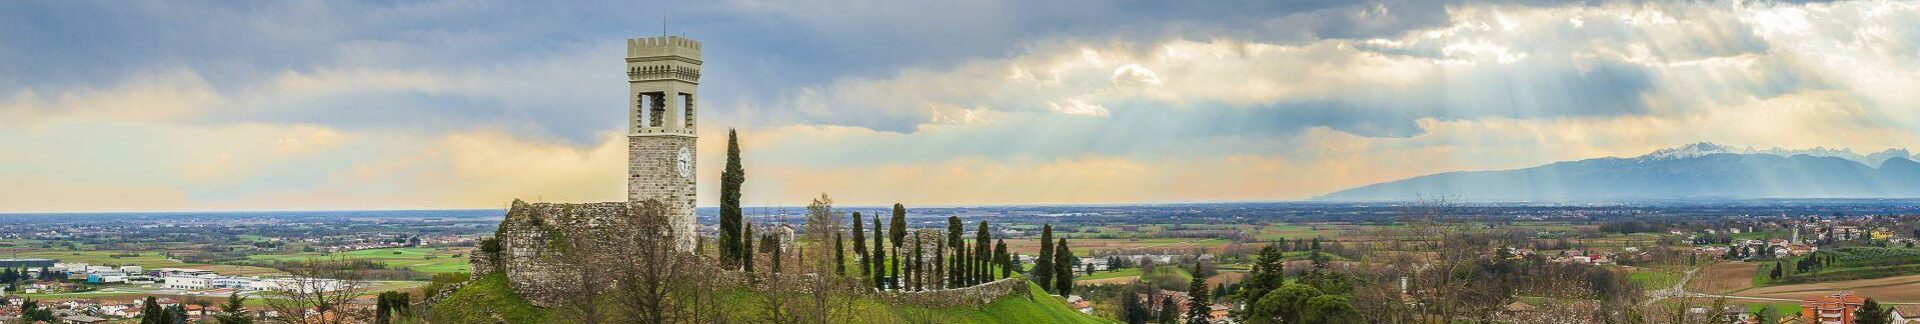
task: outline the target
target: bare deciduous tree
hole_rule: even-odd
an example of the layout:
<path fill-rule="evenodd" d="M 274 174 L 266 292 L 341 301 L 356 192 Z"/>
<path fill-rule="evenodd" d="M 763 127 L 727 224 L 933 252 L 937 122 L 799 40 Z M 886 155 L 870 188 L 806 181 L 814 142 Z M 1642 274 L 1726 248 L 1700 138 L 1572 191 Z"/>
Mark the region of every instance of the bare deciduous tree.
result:
<path fill-rule="evenodd" d="M 363 310 L 350 309 L 346 304 L 361 293 L 365 270 L 354 268 L 345 258 L 335 257 L 331 259 L 311 259 L 302 261 L 287 270 L 292 275 L 279 280 L 273 291 L 261 300 L 274 315 L 270 319 L 276 322 L 296 324 L 321 324 L 352 323 L 366 318 Z"/>
<path fill-rule="evenodd" d="M 692 260 L 691 256 L 676 250 L 675 235 L 691 235 L 691 233 L 676 233 L 666 218 L 667 206 L 657 200 L 647 200 L 630 206 L 630 217 L 634 220 L 633 229 L 624 241 L 633 243 L 626 248 L 610 251 L 621 266 L 614 270 L 615 288 L 620 306 L 625 313 L 625 322 L 658 324 L 681 321 L 676 316 L 680 307 L 674 303 L 673 286 Z"/>
<path fill-rule="evenodd" d="M 560 308 L 561 314 L 581 324 L 596 324 L 605 323 L 611 316 L 610 309 L 602 306 L 602 298 L 610 290 L 607 276 L 604 269 L 594 264 L 595 256 L 604 252 L 596 235 L 577 235 L 567 240 L 566 249 L 561 255 L 567 263 L 573 265 L 574 277 L 570 284 L 560 288 L 565 291 L 563 304 Z"/>

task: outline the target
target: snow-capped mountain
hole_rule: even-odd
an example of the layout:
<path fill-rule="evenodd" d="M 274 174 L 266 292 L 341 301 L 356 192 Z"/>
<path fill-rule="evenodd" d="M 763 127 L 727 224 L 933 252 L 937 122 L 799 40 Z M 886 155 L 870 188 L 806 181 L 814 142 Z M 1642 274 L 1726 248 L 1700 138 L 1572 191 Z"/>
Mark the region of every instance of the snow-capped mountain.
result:
<path fill-rule="evenodd" d="M 1409 200 L 1431 197 L 1476 201 L 1552 201 L 1710 198 L 1920 198 L 1920 163 L 1905 149 L 1894 149 L 1863 155 L 1844 149 L 1817 148 L 1800 150 L 1739 148 L 1709 143 L 1695 143 L 1630 158 L 1602 158 L 1556 163 L 1517 170 L 1448 172 L 1342 190 L 1316 198 L 1322 200 L 1353 201 Z"/>
<path fill-rule="evenodd" d="M 1860 154 L 1845 148 L 1832 148 L 1818 147 L 1794 150 L 1779 148 L 1760 150 L 1749 147 L 1736 147 L 1706 142 L 1699 142 L 1678 147 L 1663 149 L 1638 157 L 1638 159 L 1667 159 L 1690 158 L 1722 153 L 1741 154 L 1765 154 L 1789 157 L 1796 155 L 1807 155 L 1817 157 L 1835 157 L 1854 161 L 1870 166 L 1877 167 L 1888 159 L 1897 157 L 1912 160 L 1920 160 L 1906 149 L 1890 149 L 1865 155 Z"/>

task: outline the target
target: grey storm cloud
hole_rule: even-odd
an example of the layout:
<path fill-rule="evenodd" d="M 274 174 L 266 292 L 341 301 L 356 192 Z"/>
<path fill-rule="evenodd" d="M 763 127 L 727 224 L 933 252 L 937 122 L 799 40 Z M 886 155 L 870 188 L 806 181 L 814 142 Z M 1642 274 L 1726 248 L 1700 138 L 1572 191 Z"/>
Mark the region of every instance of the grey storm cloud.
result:
<path fill-rule="evenodd" d="M 1090 41 L 1147 47 L 1169 40 L 1223 39 L 1290 46 L 1337 40 L 1365 48 L 1364 40 L 1402 38 L 1413 32 L 1453 25 L 1449 7 L 1472 4 L 1530 7 L 1597 4 L 1590 1 L 1214 1 L 1171 3 L 1160 1 L 735 1 L 591 1 L 556 4 L 503 1 L 386 2 L 382 1 L 207 2 L 24 1 L 0 5 L 0 70 L 0 92 L 29 88 L 44 92 L 111 84 L 133 72 L 181 68 L 192 70 L 218 91 L 240 97 L 291 72 L 298 73 L 358 68 L 425 72 L 468 84 L 445 89 L 351 92 L 322 97 L 271 97 L 239 102 L 238 113 L 214 120 L 312 123 L 351 129 L 370 127 L 460 128 L 464 125 L 510 125 L 519 132 L 586 143 L 621 124 L 599 108 L 621 103 L 617 69 L 600 75 L 595 67 L 618 65 L 618 40 L 668 31 L 707 41 L 707 115 L 743 125 L 829 124 L 909 133 L 928 118 L 924 111 L 900 111 L 893 100 L 822 103 L 848 112 L 829 115 L 792 113 L 787 106 L 797 89 L 852 78 L 886 79 L 904 69 L 939 72 L 977 60 L 1010 59 L 1052 44 Z M 1303 127 L 1324 126 L 1370 136 L 1404 136 L 1418 131 L 1411 123 L 1419 118 L 1604 116 L 1647 112 L 1639 97 L 1658 85 L 1649 68 L 1606 58 L 1575 64 L 1562 55 L 1568 48 L 1530 48 L 1526 46 L 1567 46 L 1587 39 L 1541 39 L 1511 50 L 1541 53 L 1509 67 L 1449 72 L 1445 80 L 1392 91 L 1391 97 L 1355 88 L 1353 97 L 1286 100 L 1259 104 L 1281 112 L 1194 109 L 1184 118 L 1228 120 L 1252 134 L 1293 131 Z M 1770 46 L 1735 22 L 1725 21 L 1724 28 L 1686 31 L 1701 38 L 1665 44 L 1660 55 L 1681 59 L 1768 52 Z M 1376 55 L 1438 57 L 1438 47 L 1364 49 Z M 1593 39 L 1629 39 L 1641 37 L 1595 24 L 1577 36 Z M 1120 107 L 1167 104 L 1149 100 L 1113 103 L 1115 119 L 1130 118 L 1134 112 Z M 1778 91 L 1803 84 L 1787 72 L 1773 79 L 1788 83 L 1754 85 Z M 1405 97 L 1460 98 L 1422 102 Z M 1730 19 L 1723 15 L 1680 19 Z M 1029 110 L 1047 103 L 1026 101 Z"/>

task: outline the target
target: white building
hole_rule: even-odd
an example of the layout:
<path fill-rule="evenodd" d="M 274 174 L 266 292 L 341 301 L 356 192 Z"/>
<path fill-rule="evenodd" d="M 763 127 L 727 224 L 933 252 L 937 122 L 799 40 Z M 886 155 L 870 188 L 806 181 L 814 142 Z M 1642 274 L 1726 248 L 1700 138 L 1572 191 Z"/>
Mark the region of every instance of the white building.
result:
<path fill-rule="evenodd" d="M 164 287 L 171 289 L 194 290 L 200 290 L 209 289 L 213 283 L 213 279 L 204 277 L 192 276 L 169 276 L 165 278 Z"/>

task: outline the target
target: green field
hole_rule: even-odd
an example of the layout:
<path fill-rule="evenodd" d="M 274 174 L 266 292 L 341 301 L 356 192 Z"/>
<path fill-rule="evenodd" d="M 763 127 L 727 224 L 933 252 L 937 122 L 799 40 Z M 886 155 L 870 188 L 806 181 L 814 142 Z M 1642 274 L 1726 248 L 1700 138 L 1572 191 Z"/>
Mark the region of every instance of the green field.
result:
<path fill-rule="evenodd" d="M 1678 282 L 1680 275 L 1672 272 L 1664 271 L 1651 270 L 1634 272 L 1628 275 L 1627 280 L 1631 282 L 1638 283 L 1646 290 L 1656 290 L 1670 288 Z"/>
<path fill-rule="evenodd" d="M 1822 250 L 1808 255 L 1795 257 L 1775 262 L 1762 262 L 1755 273 L 1753 281 L 1756 287 L 1772 285 L 1881 278 L 1906 275 L 1920 274 L 1920 250 L 1898 247 L 1842 247 Z M 1798 270 L 1796 263 L 1807 258 L 1820 258 L 1824 265 L 1803 272 Z M 1771 273 L 1775 267 L 1783 267 L 1781 279 L 1772 278 Z"/>
<path fill-rule="evenodd" d="M 223 275 L 261 275 L 282 273 L 273 269 L 257 267 L 190 263 L 186 263 L 168 259 L 160 252 L 92 251 L 30 251 L 9 253 L 4 257 L 13 258 L 41 258 L 54 259 L 60 262 L 80 262 L 98 265 L 120 266 L 125 265 L 139 266 L 145 269 L 170 268 L 188 268 L 212 270 Z M 137 254 L 137 256 L 130 256 L 124 254 Z"/>
<path fill-rule="evenodd" d="M 385 248 L 333 253 L 312 252 L 292 254 L 256 255 L 248 256 L 249 260 L 264 261 L 297 261 L 313 259 L 341 258 L 351 260 L 371 260 L 382 263 L 393 269 L 406 269 L 426 273 L 470 272 L 470 265 L 464 255 L 465 249 L 445 248 Z"/>

